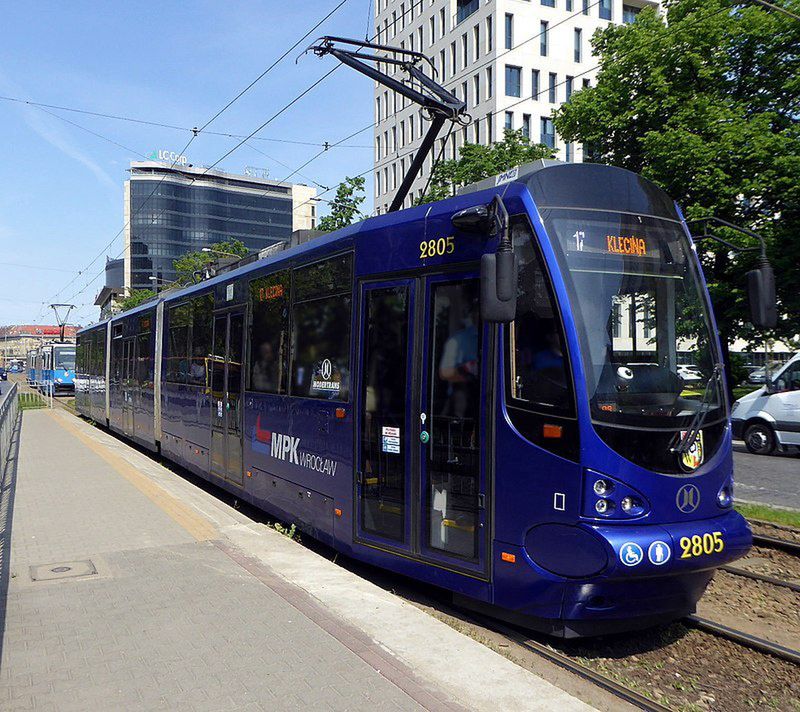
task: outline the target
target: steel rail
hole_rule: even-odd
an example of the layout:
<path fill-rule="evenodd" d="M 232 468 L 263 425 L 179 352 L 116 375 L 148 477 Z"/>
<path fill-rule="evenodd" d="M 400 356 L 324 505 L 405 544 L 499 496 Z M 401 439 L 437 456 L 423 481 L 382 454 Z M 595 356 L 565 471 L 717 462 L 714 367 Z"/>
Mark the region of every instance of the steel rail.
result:
<path fill-rule="evenodd" d="M 766 653 L 778 658 L 800 665 L 800 652 L 779 644 L 724 625 L 696 615 L 690 615 L 682 619 L 690 626 L 711 633 L 720 637 L 740 644 L 755 650 Z"/>
<path fill-rule="evenodd" d="M 646 712 L 670 712 L 670 708 L 663 705 L 625 686 L 595 670 L 574 660 L 568 656 L 530 638 L 498 621 L 470 611 L 469 616 L 474 621 L 488 629 L 499 633 L 517 645 L 534 653 L 585 680 L 590 682 L 612 694 L 618 698 Z M 467 613 L 462 609 L 462 613 Z"/>
<path fill-rule="evenodd" d="M 724 565 L 719 568 L 730 574 L 762 582 L 781 587 L 787 588 L 795 592 L 800 593 L 800 585 L 774 577 L 749 571 L 749 570 L 739 568 L 728 565 Z"/>
<path fill-rule="evenodd" d="M 799 543 L 776 537 L 753 534 L 753 541 L 754 544 L 768 548 L 778 549 L 794 555 L 800 556 L 800 543 Z"/>

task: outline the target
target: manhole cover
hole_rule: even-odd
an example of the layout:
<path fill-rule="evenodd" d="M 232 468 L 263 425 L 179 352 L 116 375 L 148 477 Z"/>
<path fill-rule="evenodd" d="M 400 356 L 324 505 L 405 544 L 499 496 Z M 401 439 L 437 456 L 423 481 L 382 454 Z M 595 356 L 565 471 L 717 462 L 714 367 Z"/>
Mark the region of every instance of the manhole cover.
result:
<path fill-rule="evenodd" d="M 30 567 L 30 575 L 32 581 L 39 581 L 56 580 L 60 579 L 93 575 L 97 573 L 95 565 L 89 560 L 75 562 L 55 563 Z"/>

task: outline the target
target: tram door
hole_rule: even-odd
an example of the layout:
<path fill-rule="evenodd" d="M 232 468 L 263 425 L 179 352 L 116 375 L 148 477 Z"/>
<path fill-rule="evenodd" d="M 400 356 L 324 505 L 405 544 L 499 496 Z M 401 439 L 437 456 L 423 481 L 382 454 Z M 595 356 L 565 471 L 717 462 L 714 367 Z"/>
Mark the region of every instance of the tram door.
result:
<path fill-rule="evenodd" d="M 120 372 L 120 379 L 122 394 L 122 430 L 129 435 L 134 434 L 135 405 L 136 392 L 135 371 L 135 343 L 133 338 L 128 338 L 123 341 L 122 347 L 122 362 Z"/>
<path fill-rule="evenodd" d="M 379 545 L 408 550 L 411 555 L 434 564 L 474 571 L 485 571 L 487 491 L 481 460 L 483 413 L 488 412 L 482 389 L 484 340 L 479 314 L 479 280 L 459 274 L 363 285 L 361 303 L 361 348 L 359 410 L 359 454 L 357 472 L 358 535 Z"/>
<path fill-rule="evenodd" d="M 244 316 L 241 311 L 217 315 L 214 320 L 213 353 L 210 366 L 211 372 L 212 417 L 211 472 L 239 485 L 243 484 L 242 451 L 243 446 L 242 407 L 242 392 L 243 330 Z"/>

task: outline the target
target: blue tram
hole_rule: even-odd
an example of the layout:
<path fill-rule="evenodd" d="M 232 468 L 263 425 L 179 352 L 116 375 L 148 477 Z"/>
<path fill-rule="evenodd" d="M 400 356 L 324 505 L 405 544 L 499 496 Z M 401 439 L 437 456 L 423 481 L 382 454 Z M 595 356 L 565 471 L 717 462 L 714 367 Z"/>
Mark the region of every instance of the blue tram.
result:
<path fill-rule="evenodd" d="M 464 603 L 566 637 L 636 629 L 691 612 L 717 567 L 745 555 L 751 544 L 750 528 L 732 506 L 733 470 L 728 406 L 721 385 L 716 329 L 695 249 L 678 206 L 659 188 L 634 173 L 607 166 L 539 161 L 464 189 L 453 198 L 373 218 L 188 288 L 169 293 L 79 333 L 76 405 L 81 413 L 289 522 L 350 556 L 450 590 Z M 513 309 L 506 319 L 488 315 L 501 290 L 486 267 L 513 254 Z M 685 383 L 678 372 L 677 350 L 693 350 L 705 384 Z M 486 227 L 487 206 L 499 204 L 509 216 L 504 230 Z"/>
<path fill-rule="evenodd" d="M 76 347 L 74 343 L 68 342 L 54 342 L 42 344 L 28 353 L 28 381 L 39 389 L 57 394 L 73 392 L 75 387 Z"/>

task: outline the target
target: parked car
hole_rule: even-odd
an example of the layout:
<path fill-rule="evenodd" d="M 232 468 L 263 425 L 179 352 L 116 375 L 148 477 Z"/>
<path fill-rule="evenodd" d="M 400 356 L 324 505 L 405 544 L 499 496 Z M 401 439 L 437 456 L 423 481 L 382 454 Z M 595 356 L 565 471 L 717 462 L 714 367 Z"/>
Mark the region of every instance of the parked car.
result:
<path fill-rule="evenodd" d="M 8 375 L 6 370 L 4 367 L 0 366 L 0 380 L 7 380 Z"/>
<path fill-rule="evenodd" d="M 696 383 L 704 380 L 703 375 L 697 367 L 692 365 L 678 365 L 677 370 L 677 375 L 686 383 Z"/>
<path fill-rule="evenodd" d="M 760 385 L 765 383 L 766 374 L 766 370 L 763 366 L 750 371 L 747 378 L 747 383 L 755 385 Z M 782 368 L 783 364 L 777 362 L 770 364 L 769 369 L 771 377 Z"/>
<path fill-rule="evenodd" d="M 731 417 L 734 437 L 743 440 L 748 450 L 755 454 L 769 454 L 778 449 L 786 452 L 791 448 L 800 448 L 800 352 L 782 367 L 778 367 L 767 384 L 735 401 L 732 407 Z"/>

